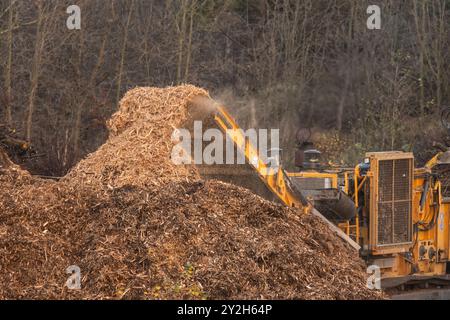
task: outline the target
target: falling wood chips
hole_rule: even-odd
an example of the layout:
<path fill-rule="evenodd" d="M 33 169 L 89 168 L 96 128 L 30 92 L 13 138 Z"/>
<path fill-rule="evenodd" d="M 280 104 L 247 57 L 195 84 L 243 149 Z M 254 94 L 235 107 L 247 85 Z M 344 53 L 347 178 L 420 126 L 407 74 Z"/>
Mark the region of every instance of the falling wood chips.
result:
<path fill-rule="evenodd" d="M 173 165 L 170 159 L 171 145 L 170 138 L 174 127 L 182 126 L 188 116 L 189 108 L 196 108 L 190 101 L 197 96 L 208 96 L 207 91 L 191 86 L 166 88 L 139 88 L 129 91 L 121 102 L 119 110 L 109 121 L 110 137 L 102 147 L 82 161 L 60 182 L 39 180 L 9 164 L 3 166 L 0 175 L 0 298 L 89 299 L 381 299 L 381 293 L 366 288 L 366 273 L 362 262 L 354 251 L 332 233 L 323 223 L 313 216 L 300 216 L 295 210 L 267 201 L 245 189 L 216 181 L 203 182 L 193 168 Z M 65 271 L 71 264 L 81 267 L 81 290 L 69 290 L 65 284 L 69 276 Z"/>

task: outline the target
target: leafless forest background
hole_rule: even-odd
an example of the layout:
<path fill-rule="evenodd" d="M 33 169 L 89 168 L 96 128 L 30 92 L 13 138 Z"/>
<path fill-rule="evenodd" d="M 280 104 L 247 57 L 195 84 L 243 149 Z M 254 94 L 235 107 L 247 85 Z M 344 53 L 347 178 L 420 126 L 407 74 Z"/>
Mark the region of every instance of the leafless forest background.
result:
<path fill-rule="evenodd" d="M 444 139 L 445 135 L 439 124 L 440 109 L 450 104 L 449 33 L 450 0 L 224 0 L 215 1 L 203 0 L 70 0 L 0 0 L 0 121 L 14 128 L 25 138 L 31 141 L 40 156 L 25 163 L 34 173 L 61 176 L 82 157 L 96 149 L 106 138 L 105 120 L 116 110 L 118 102 L 127 90 L 136 86 L 163 86 L 182 83 L 191 83 L 208 89 L 214 97 L 226 103 L 245 126 L 280 128 L 286 157 L 290 158 L 295 146 L 295 134 L 298 128 L 312 128 L 314 138 L 328 157 L 351 164 L 366 151 L 401 149 L 414 151 L 422 161 L 432 153 L 431 142 Z M 82 27 L 79 31 L 66 29 L 66 8 L 72 4 L 80 5 L 82 12 Z M 382 12 L 382 30 L 368 30 L 366 8 L 371 4 L 380 5 Z"/>

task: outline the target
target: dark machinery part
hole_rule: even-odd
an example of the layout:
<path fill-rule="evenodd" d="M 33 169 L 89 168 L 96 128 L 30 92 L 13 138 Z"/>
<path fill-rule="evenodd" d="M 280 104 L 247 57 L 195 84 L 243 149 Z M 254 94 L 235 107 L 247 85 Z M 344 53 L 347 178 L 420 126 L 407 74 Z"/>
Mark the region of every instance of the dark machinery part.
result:
<path fill-rule="evenodd" d="M 315 149 L 308 149 L 306 150 L 298 149 L 295 154 L 295 166 L 302 169 L 309 170 L 313 170 L 321 168 L 322 164 L 321 163 L 322 157 L 321 152 Z"/>
<path fill-rule="evenodd" d="M 317 207 L 321 208 L 323 212 L 327 212 L 335 215 L 333 220 L 338 219 L 347 221 L 350 220 L 356 216 L 356 209 L 355 204 L 352 199 L 343 192 L 339 190 L 335 189 L 329 189 L 327 190 L 321 190 L 319 196 L 318 194 L 314 200 L 314 202 Z"/>
<path fill-rule="evenodd" d="M 421 245 L 419 249 L 419 255 L 420 259 L 424 259 L 425 255 L 427 252 L 426 248 L 424 247 L 426 246 Z"/>
<path fill-rule="evenodd" d="M 429 180 L 427 179 L 424 186 L 420 201 L 420 210 L 423 211 L 426 202 L 426 198 L 428 193 L 429 187 Z"/>
<path fill-rule="evenodd" d="M 367 173 L 370 169 L 370 163 L 361 163 L 358 165 L 359 169 L 359 174 L 362 176 L 366 176 Z"/>
<path fill-rule="evenodd" d="M 355 204 L 352 199 L 340 190 L 336 189 L 318 189 L 314 190 L 303 190 L 304 195 L 309 198 L 313 201 L 315 207 L 326 217 L 330 220 L 346 221 L 350 220 L 356 216 L 356 209 Z"/>
<path fill-rule="evenodd" d="M 297 145 L 297 149 L 295 153 L 295 166 L 301 169 L 312 170 L 319 169 L 321 166 L 322 157 L 321 152 L 314 148 L 314 144 L 311 140 L 312 133 L 310 128 L 304 128 L 298 130 L 296 134 Z"/>
<path fill-rule="evenodd" d="M 11 137 L 5 137 L 1 138 L 0 136 L 0 144 L 2 144 L 6 149 L 13 150 L 19 154 L 20 155 L 24 154 L 25 153 L 30 149 L 30 144 L 24 140 L 18 139 Z"/>
<path fill-rule="evenodd" d="M 450 165 L 450 150 L 446 150 L 443 154 L 440 155 L 438 161 L 438 165 Z"/>
<path fill-rule="evenodd" d="M 442 195 L 446 198 L 450 197 L 450 151 L 446 151 L 438 158 L 438 162 L 437 163 L 432 169 L 432 173 L 438 178 L 441 183 L 442 187 Z"/>
<path fill-rule="evenodd" d="M 428 251 L 428 258 L 431 260 L 433 260 L 436 255 L 436 250 L 432 247 L 430 247 Z"/>
<path fill-rule="evenodd" d="M 0 147 L 13 159 L 19 160 L 21 159 L 30 158 L 36 155 L 36 153 L 29 142 L 18 137 L 16 131 L 4 125 L 0 125 Z"/>

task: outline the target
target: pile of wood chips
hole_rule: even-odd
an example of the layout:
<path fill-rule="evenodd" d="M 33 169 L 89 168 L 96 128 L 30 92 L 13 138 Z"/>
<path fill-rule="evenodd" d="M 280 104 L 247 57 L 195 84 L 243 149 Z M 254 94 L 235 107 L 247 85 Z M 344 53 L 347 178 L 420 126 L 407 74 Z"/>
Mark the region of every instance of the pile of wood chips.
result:
<path fill-rule="evenodd" d="M 197 96 L 208 96 L 207 92 L 192 86 L 164 88 L 140 88 L 130 91 L 122 100 L 119 110 L 108 123 L 111 132 L 109 140 L 97 151 L 82 161 L 60 182 L 37 179 L 16 168 L 3 168 L 0 173 L 0 298 L 89 299 L 378 299 L 383 297 L 380 292 L 367 289 L 365 268 L 357 253 L 330 231 L 326 225 L 313 216 L 301 216 L 293 209 L 267 201 L 245 189 L 218 181 L 202 181 L 194 168 L 174 165 L 170 159 L 172 144 L 170 137 L 175 127 L 181 127 L 188 117 L 189 109 L 196 107 L 190 101 Z M 68 289 L 66 268 L 74 265 L 81 269 L 81 290 Z"/>

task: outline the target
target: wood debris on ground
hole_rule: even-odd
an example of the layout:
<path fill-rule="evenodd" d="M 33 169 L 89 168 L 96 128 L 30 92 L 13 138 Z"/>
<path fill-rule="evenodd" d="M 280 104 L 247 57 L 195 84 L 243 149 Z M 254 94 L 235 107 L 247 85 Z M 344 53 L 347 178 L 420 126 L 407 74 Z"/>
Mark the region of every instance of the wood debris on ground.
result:
<path fill-rule="evenodd" d="M 218 181 L 203 181 L 193 167 L 175 166 L 170 159 L 172 144 L 170 138 L 173 130 L 187 122 L 194 97 L 208 97 L 207 91 L 191 86 L 180 86 L 167 88 L 136 88 L 127 93 L 121 102 L 118 112 L 109 120 L 110 137 L 106 143 L 73 168 L 65 178 L 58 182 L 38 179 L 8 162 L 7 157 L 1 153 L 0 190 L 0 298 L 5 299 L 319 299 L 383 299 L 381 292 L 367 289 L 365 268 L 357 253 L 331 232 L 325 224 L 313 216 L 303 216 L 293 209 L 265 200 L 246 189 Z M 81 271 L 81 290 L 67 289 L 67 268 L 73 265 L 79 266 Z"/>

